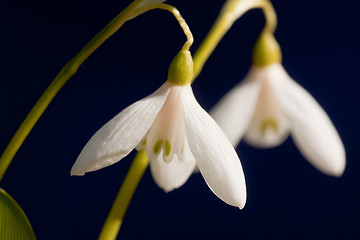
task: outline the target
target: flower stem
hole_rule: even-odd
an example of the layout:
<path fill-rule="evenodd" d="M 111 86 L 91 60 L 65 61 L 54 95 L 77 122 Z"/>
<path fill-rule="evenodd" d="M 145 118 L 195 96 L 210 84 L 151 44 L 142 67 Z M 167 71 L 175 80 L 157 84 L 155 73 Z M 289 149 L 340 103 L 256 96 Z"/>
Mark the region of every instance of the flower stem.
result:
<path fill-rule="evenodd" d="M 230 28 L 234 22 L 250 9 L 259 8 L 263 10 L 266 20 L 266 24 L 263 31 L 274 33 L 277 23 L 277 19 L 276 14 L 269 0 L 236 0 L 234 1 L 227 1 L 227 2 L 222 9 L 219 16 L 210 31 L 201 44 L 197 50 L 194 55 L 194 75 L 193 82 L 201 71 L 205 63 L 218 44 L 222 38 Z"/>
<path fill-rule="evenodd" d="M 179 11 L 174 7 L 170 5 L 161 3 L 162 4 L 155 4 L 150 7 L 143 8 L 139 8 L 139 11 L 143 11 L 146 10 L 146 11 L 154 9 L 159 9 L 166 10 L 172 13 L 178 22 L 180 26 L 183 30 L 187 38 L 187 40 L 182 49 L 183 50 L 189 50 L 191 46 L 193 43 L 194 39 L 189 27 L 184 19 L 181 15 Z"/>
<path fill-rule="evenodd" d="M 137 154 L 132 164 L 122 185 L 115 200 L 108 216 L 98 239 L 101 240 L 111 240 L 116 239 L 116 237 L 123 221 L 124 216 L 138 184 L 142 177 L 148 165 L 149 161 L 144 150 L 140 150 Z"/>
<path fill-rule="evenodd" d="M 112 35 L 128 20 L 133 16 L 134 9 L 142 2 L 140 1 L 135 1 L 122 11 L 92 39 L 90 41 L 75 57 L 64 66 L 47 89 L 45 91 L 31 110 L 16 132 L 3 153 L 0 159 L 0 181 L 18 150 L 36 123 L 52 100 L 68 80 L 75 74 L 82 63 L 104 42 Z"/>

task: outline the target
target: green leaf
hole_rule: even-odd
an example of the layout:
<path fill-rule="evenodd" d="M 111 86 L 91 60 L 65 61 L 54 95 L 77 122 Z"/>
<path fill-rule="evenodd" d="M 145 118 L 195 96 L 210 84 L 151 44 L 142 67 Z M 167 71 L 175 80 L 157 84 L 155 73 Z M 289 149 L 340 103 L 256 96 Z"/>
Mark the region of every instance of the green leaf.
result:
<path fill-rule="evenodd" d="M 12 197 L 2 189 L 0 187 L 0 239 L 7 240 L 36 240 L 36 238 L 30 223 L 22 209 Z"/>

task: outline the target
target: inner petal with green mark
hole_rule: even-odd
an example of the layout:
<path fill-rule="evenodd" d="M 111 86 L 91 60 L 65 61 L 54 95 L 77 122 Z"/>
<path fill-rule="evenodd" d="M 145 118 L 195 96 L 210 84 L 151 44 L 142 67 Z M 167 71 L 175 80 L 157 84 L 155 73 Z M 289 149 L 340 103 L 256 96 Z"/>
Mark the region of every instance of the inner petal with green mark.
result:
<path fill-rule="evenodd" d="M 183 117 L 183 111 L 181 101 L 182 86 L 178 86 L 174 85 L 171 89 L 167 98 L 162 108 L 155 119 L 153 124 L 144 138 L 136 148 L 139 150 L 144 148 L 150 160 L 160 157 L 166 162 L 172 161 L 176 155 L 178 159 L 181 159 L 182 151 L 185 140 L 185 127 Z"/>
<path fill-rule="evenodd" d="M 272 89 L 271 81 L 274 81 L 267 76 L 261 80 L 262 84 L 258 99 L 253 116 L 245 137 L 246 141 L 251 144 L 260 147 L 268 147 L 275 146 L 283 141 L 289 133 L 290 126 L 288 121 L 282 110 L 280 108 L 275 95 Z"/>
<path fill-rule="evenodd" d="M 282 115 L 282 111 L 280 110 L 275 97 L 272 90 L 268 79 L 264 79 L 254 114 L 252 122 L 256 125 L 257 130 L 260 135 L 264 136 L 270 131 L 277 135 L 279 129 L 279 122 L 278 124 L 279 119 Z"/>

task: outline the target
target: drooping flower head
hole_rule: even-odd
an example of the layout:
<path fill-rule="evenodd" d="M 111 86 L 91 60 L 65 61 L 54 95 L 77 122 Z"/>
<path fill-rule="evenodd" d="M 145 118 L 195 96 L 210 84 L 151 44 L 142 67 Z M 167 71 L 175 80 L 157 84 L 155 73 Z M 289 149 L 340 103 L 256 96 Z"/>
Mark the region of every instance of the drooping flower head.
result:
<path fill-rule="evenodd" d="M 150 162 L 150 168 L 155 182 L 166 191 L 170 191 L 183 185 L 189 177 L 197 165 L 210 189 L 222 200 L 231 205 L 243 208 L 246 200 L 246 192 L 245 181 L 240 160 L 230 142 L 216 123 L 198 103 L 195 98 L 190 85 L 193 75 L 193 64 L 190 52 L 183 49 L 173 60 L 169 69 L 168 79 L 157 91 L 145 98 L 131 105 L 122 111 L 102 127 L 89 141 L 83 149 L 71 170 L 71 175 L 83 175 L 87 172 L 94 171 L 117 162 L 126 156 L 135 148 L 145 150 Z"/>
<path fill-rule="evenodd" d="M 319 170 L 328 175 L 341 176 L 345 168 L 346 163 L 344 146 L 335 128 L 326 113 L 311 95 L 288 75 L 281 64 L 281 50 L 273 35 L 269 33 L 263 33 L 260 37 L 255 46 L 253 54 L 253 66 L 243 81 L 226 95 L 212 110 L 211 114 L 224 131 L 234 146 L 238 145 L 241 139 L 254 146 L 262 148 L 274 147 L 282 143 L 290 133 L 299 150 L 308 161 Z"/>

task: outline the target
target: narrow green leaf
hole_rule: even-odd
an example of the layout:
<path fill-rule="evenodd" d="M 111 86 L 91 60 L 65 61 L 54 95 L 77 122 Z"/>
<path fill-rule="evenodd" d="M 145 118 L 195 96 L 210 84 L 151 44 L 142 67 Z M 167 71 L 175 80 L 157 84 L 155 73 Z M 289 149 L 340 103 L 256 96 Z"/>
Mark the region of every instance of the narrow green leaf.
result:
<path fill-rule="evenodd" d="M 30 223 L 22 209 L 12 197 L 2 189 L 0 187 L 0 239 L 5 240 L 36 240 L 36 238 Z"/>

